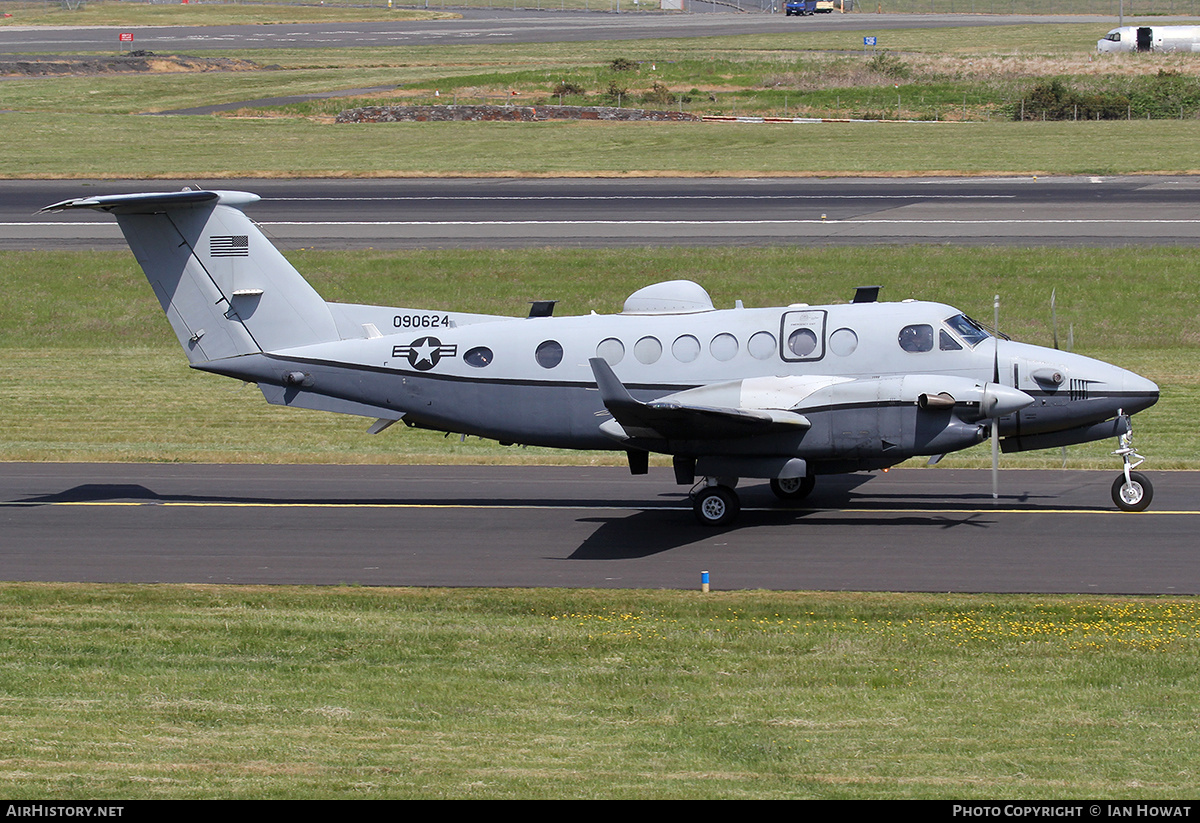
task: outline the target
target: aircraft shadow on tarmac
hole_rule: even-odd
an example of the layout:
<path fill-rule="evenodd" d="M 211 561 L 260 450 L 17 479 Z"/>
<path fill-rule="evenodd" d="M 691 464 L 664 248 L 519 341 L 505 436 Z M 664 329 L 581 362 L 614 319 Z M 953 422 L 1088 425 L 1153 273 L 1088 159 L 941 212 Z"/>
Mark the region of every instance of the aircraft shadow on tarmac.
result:
<path fill-rule="evenodd" d="M 562 509 L 613 508 L 645 509 L 638 514 L 653 518 L 665 511 L 680 512 L 691 508 L 687 493 L 679 490 L 660 494 L 661 505 L 649 504 L 646 498 L 606 499 L 571 497 L 549 499 L 511 498 L 483 496 L 469 498 L 441 496 L 413 497 L 300 497 L 283 495 L 189 494 L 164 494 L 137 483 L 86 483 L 56 492 L 7 501 L 17 505 L 123 502 L 250 505 L 375 506 L 395 505 L 504 507 L 524 505 Z M 873 477 L 869 473 L 823 476 L 817 488 L 808 499 L 789 505 L 776 500 L 765 485 L 749 486 L 744 490 L 744 507 L 753 510 L 766 524 L 781 517 L 787 523 L 800 515 L 808 517 L 832 509 L 852 509 L 856 511 L 884 510 L 902 506 L 907 509 L 936 508 L 940 511 L 959 508 L 970 509 L 993 500 L 989 492 L 970 492 L 951 495 L 939 494 L 867 492 L 857 490 Z M 1002 495 L 1001 502 L 1008 507 L 1016 506 L 1036 509 L 1041 500 L 1055 501 L 1054 508 L 1088 511 L 1093 507 L 1062 505 L 1057 496 L 1020 492 Z M 709 534 L 735 530 L 704 527 L 699 533 Z"/>
<path fill-rule="evenodd" d="M 665 491 L 654 504 L 643 498 L 620 500 L 587 498 L 529 499 L 424 497 L 420 498 L 373 497 L 319 498 L 281 495 L 163 494 L 141 484 L 101 483 L 80 484 L 62 491 L 10 501 L 7 505 L 108 503 L 316 506 L 463 506 L 493 507 L 529 505 L 565 510 L 626 508 L 634 511 L 579 516 L 575 521 L 598 526 L 565 560 L 621 560 L 648 557 L 716 538 L 732 538 L 741 530 L 796 526 L 802 520 L 806 528 L 826 527 L 853 528 L 986 529 L 996 522 L 977 509 L 993 501 L 989 492 L 971 492 L 950 496 L 929 494 L 871 493 L 858 490 L 873 476 L 865 473 L 824 477 L 809 499 L 790 505 L 777 501 L 765 485 L 750 485 L 744 491 L 745 515 L 736 526 L 718 528 L 698 524 L 691 513 L 687 492 Z M 1037 511 L 1042 500 L 1054 500 L 1055 509 L 1064 509 L 1054 496 L 1023 492 L 1004 496 L 1000 502 L 1007 508 L 1015 506 Z M 863 514 L 879 513 L 864 521 Z M 1090 508 L 1070 506 L 1084 512 Z"/>
<path fill-rule="evenodd" d="M 727 538 L 749 529 L 795 526 L 802 521 L 805 528 L 827 527 L 870 529 L 915 527 L 923 529 L 986 528 L 996 522 L 977 510 L 982 505 L 992 505 L 991 491 L 951 495 L 874 493 L 859 490 L 873 475 L 851 474 L 822 477 L 811 497 L 792 505 L 779 502 L 765 487 L 748 487 L 743 494 L 743 515 L 736 525 L 720 528 L 699 525 L 691 515 L 686 494 L 671 492 L 662 497 L 678 499 L 678 504 L 666 510 L 646 510 L 630 515 L 617 514 L 581 517 L 578 522 L 599 524 L 597 529 L 567 559 L 578 560 L 619 560 L 649 557 L 713 538 Z M 1000 503 L 1007 508 L 1018 507 L 1036 511 L 1040 500 L 1055 501 L 1054 507 L 1091 511 L 1090 507 L 1063 507 L 1056 496 L 1024 492 L 1002 496 Z M 862 514 L 874 511 L 881 513 L 864 521 Z M 963 509 L 961 516 L 948 514 L 946 510 Z M 929 507 L 929 515 L 911 511 Z M 893 511 L 899 505 L 909 511 Z"/>
<path fill-rule="evenodd" d="M 696 523 L 690 512 L 683 510 L 646 510 L 631 515 L 591 516 L 579 518 L 577 522 L 598 524 L 598 528 L 565 560 L 624 560 L 650 557 L 694 544 L 720 539 L 736 547 L 736 534 L 752 530 L 781 527 L 868 529 L 877 533 L 880 528 L 912 528 L 945 530 L 963 526 L 979 529 L 991 526 L 996 521 L 977 511 L 965 512 L 960 516 L 932 512 L 927 515 L 912 513 L 891 513 L 865 520 L 860 516 L 871 507 L 856 507 L 850 511 L 831 511 L 837 504 L 814 493 L 804 507 L 776 507 L 772 509 L 757 509 L 744 515 L 737 525 L 713 528 Z"/>

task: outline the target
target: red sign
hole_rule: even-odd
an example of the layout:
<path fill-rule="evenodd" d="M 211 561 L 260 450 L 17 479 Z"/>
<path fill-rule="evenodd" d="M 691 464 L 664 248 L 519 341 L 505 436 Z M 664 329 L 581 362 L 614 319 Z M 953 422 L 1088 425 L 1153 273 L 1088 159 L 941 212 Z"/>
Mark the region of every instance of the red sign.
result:
<path fill-rule="evenodd" d="M 133 42 L 134 38 L 133 33 L 119 33 L 119 42 Z"/>

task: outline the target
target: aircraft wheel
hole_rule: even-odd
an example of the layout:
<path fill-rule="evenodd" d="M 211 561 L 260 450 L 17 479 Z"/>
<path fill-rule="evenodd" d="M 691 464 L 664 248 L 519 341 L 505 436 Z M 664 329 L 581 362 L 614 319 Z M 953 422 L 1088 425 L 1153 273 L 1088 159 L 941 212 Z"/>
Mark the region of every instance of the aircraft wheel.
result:
<path fill-rule="evenodd" d="M 799 478 L 770 479 L 770 490 L 780 499 L 786 501 L 797 501 L 806 498 L 813 490 L 816 480 L 815 476 L 810 475 Z"/>
<path fill-rule="evenodd" d="M 736 493 L 726 487 L 717 485 L 705 488 L 693 495 L 693 509 L 696 517 L 701 524 L 709 526 L 722 526 L 730 523 L 737 518 L 740 511 L 740 504 Z"/>
<path fill-rule="evenodd" d="M 1130 482 L 1126 482 L 1124 474 L 1118 476 L 1112 487 L 1112 498 L 1115 504 L 1123 511 L 1138 512 L 1146 510 L 1151 503 L 1153 490 L 1150 482 L 1146 476 L 1139 472 L 1130 472 Z"/>

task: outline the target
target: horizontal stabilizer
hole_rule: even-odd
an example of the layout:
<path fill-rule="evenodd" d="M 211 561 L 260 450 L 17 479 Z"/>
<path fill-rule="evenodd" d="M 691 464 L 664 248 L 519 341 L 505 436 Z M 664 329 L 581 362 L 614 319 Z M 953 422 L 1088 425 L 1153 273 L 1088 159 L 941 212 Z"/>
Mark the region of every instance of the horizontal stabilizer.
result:
<path fill-rule="evenodd" d="M 122 214 L 155 213 L 170 208 L 174 209 L 198 206 L 215 202 L 237 207 L 259 201 L 259 196 L 245 192 L 219 191 L 198 191 L 185 189 L 181 191 L 109 195 L 70 199 L 42 208 L 38 213 L 51 213 L 75 209 L 90 209 Z"/>

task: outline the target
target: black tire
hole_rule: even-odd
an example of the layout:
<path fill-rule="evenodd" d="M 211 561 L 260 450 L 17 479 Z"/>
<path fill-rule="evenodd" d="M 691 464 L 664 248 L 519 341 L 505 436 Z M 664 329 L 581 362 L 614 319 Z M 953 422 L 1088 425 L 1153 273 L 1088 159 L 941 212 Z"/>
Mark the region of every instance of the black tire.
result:
<path fill-rule="evenodd" d="M 769 481 L 771 490 L 780 500 L 791 502 L 802 500 L 808 496 L 814 489 L 816 480 L 815 476 L 810 475 L 800 478 L 773 479 Z"/>
<path fill-rule="evenodd" d="M 1115 504 L 1123 511 L 1138 512 L 1146 510 L 1151 503 L 1153 492 L 1152 485 L 1146 476 L 1139 472 L 1130 472 L 1130 483 L 1126 483 L 1124 473 L 1118 476 L 1112 486 L 1112 498 Z"/>
<path fill-rule="evenodd" d="M 702 525 L 711 526 L 723 526 L 733 522 L 737 518 L 740 511 L 740 502 L 735 492 L 727 487 L 718 485 L 706 487 L 693 495 L 693 510 L 697 519 Z"/>

